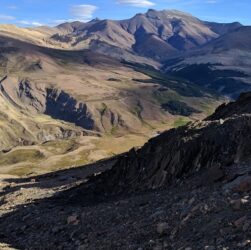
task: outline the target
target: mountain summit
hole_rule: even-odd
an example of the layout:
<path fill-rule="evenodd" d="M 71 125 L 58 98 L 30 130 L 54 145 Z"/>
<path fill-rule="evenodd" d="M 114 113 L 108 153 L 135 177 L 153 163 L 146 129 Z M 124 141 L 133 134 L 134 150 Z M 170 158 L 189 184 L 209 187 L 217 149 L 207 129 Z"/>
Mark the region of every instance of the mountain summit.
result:
<path fill-rule="evenodd" d="M 71 46 L 79 48 L 85 46 L 89 43 L 89 47 L 93 47 L 94 43 L 100 46 L 104 43 L 111 46 L 128 49 L 132 53 L 136 53 L 141 56 L 145 56 L 153 58 L 157 60 L 162 60 L 168 54 L 176 52 L 179 50 L 187 50 L 202 45 L 219 36 L 219 34 L 211 29 L 210 25 L 196 18 L 189 14 L 175 10 L 170 10 L 158 11 L 151 9 L 143 14 L 137 14 L 131 19 L 119 21 L 105 20 L 97 20 L 81 24 L 79 23 L 65 24 L 58 26 L 60 28 L 71 25 L 73 27 L 70 31 L 67 27 L 64 33 L 52 37 L 57 40 L 66 42 L 71 41 Z"/>

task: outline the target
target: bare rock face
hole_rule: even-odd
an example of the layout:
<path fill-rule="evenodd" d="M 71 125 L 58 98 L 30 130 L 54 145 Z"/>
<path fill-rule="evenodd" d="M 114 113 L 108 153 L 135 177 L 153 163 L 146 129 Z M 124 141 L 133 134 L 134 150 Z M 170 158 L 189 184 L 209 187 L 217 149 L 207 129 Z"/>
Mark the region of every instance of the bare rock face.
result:
<path fill-rule="evenodd" d="M 159 108 L 154 105 L 150 106 L 147 102 L 142 101 L 128 97 L 124 103 L 116 106 L 112 104 L 108 105 L 102 101 L 94 103 L 82 100 L 75 95 L 59 88 L 51 87 L 45 84 L 38 84 L 27 79 L 24 79 L 17 83 L 17 79 L 6 77 L 1 84 L 1 92 L 6 101 L 19 110 L 23 110 L 33 114 L 44 114 L 49 116 L 52 118 L 73 124 L 85 130 L 103 133 L 117 131 L 139 130 L 142 126 L 142 120 L 149 117 L 153 119 L 162 119 L 164 116 Z M 38 137 L 50 136 L 49 132 L 51 128 L 46 129 L 41 132 Z M 132 112 L 130 106 L 135 106 L 138 108 L 138 112 Z M 50 135 L 53 137 L 55 133 Z"/>
<path fill-rule="evenodd" d="M 174 129 L 163 134 L 158 137 L 151 140 L 142 148 L 137 151 L 133 149 L 126 155 L 120 157 L 117 163 L 111 171 L 105 174 L 103 178 L 105 185 L 112 191 L 116 190 L 121 191 L 125 189 L 134 190 L 140 189 L 155 188 L 174 183 L 178 179 L 203 169 L 209 169 L 216 166 L 224 168 L 233 164 L 248 160 L 250 155 L 251 141 L 251 116 L 247 115 L 242 117 L 232 118 L 224 122 L 224 124 L 220 124 L 220 121 L 194 123 L 178 129 Z"/>
<path fill-rule="evenodd" d="M 246 192 L 251 190 L 251 176 L 249 175 L 245 175 L 247 176 L 241 176 L 237 178 L 233 181 L 225 186 L 226 189 L 229 189 L 236 192 Z"/>
<path fill-rule="evenodd" d="M 236 116 L 244 114 L 250 114 L 251 112 L 251 92 L 247 92 L 240 95 L 240 96 L 236 102 L 231 102 L 227 104 L 223 104 L 216 109 L 215 113 L 207 118 L 207 120 L 215 120 L 228 118 L 228 117 L 236 115 Z"/>

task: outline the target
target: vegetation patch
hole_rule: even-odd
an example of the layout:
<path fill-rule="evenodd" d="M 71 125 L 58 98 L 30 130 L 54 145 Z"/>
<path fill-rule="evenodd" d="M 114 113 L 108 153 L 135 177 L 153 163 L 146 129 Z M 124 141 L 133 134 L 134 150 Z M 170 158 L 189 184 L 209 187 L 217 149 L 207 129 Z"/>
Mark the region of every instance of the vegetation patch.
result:
<path fill-rule="evenodd" d="M 134 79 L 134 81 L 140 81 L 146 83 L 157 83 L 172 90 L 176 92 L 180 95 L 188 97 L 200 97 L 204 96 L 203 90 L 195 84 L 186 80 L 185 79 L 175 75 L 168 75 L 151 67 L 139 65 L 140 64 L 126 63 L 128 65 L 135 69 L 135 70 L 148 76 L 152 78 L 150 79 L 143 80 Z"/>
<path fill-rule="evenodd" d="M 189 116 L 193 114 L 194 113 L 200 113 L 200 111 L 189 106 L 184 102 L 182 102 L 173 100 L 171 101 L 170 101 L 161 105 L 162 108 L 166 111 L 167 111 L 173 115 Z"/>
<path fill-rule="evenodd" d="M 43 144 L 42 147 L 43 148 L 47 150 L 52 151 L 57 154 L 63 154 L 71 152 L 78 148 L 79 144 L 73 139 L 66 139 L 64 140 L 50 141 Z"/>
<path fill-rule="evenodd" d="M 24 150 L 20 149 L 21 150 L 15 150 L 11 152 L 4 154 L 5 153 L 0 153 L 0 165 L 9 165 L 16 164 L 22 162 L 32 162 L 36 161 L 41 160 L 45 157 L 44 156 L 39 150 L 32 149 L 28 149 Z"/>
<path fill-rule="evenodd" d="M 182 117 L 181 117 L 177 119 L 176 119 L 173 124 L 173 127 L 177 128 L 178 127 L 186 125 L 190 120 L 186 118 Z"/>
<path fill-rule="evenodd" d="M 236 80 L 235 78 L 241 78 L 248 77 L 248 75 L 240 71 L 236 70 L 228 70 L 230 69 L 222 70 L 212 68 L 215 66 L 220 66 L 217 64 L 212 64 L 206 63 L 208 64 L 200 64 L 188 65 L 179 70 L 172 70 L 168 73 L 175 77 L 180 77 L 188 80 L 200 86 L 205 87 L 214 91 L 230 95 L 233 97 L 236 97 L 232 94 L 237 92 L 238 97 L 240 90 L 245 91 L 250 90 L 250 85 L 240 80 Z"/>

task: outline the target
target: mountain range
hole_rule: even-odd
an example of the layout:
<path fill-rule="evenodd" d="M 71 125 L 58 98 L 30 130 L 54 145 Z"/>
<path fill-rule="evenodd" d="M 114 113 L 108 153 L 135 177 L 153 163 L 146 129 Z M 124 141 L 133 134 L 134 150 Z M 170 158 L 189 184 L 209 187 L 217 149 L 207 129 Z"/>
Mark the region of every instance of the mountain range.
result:
<path fill-rule="evenodd" d="M 251 70 L 251 27 L 242 25 L 238 22 L 226 24 L 203 21 L 186 13 L 175 10 L 158 11 L 151 9 L 147 13 L 134 15 L 131 19 L 118 21 L 95 19 L 86 23 L 78 22 L 64 23 L 54 27 L 23 28 L 12 25 L 0 25 L 0 249 L 6 250 L 21 249 L 56 249 L 63 250 L 106 249 L 160 250 L 168 249 L 191 250 L 220 250 L 250 249 L 251 223 L 250 211 L 251 207 Z"/>
<path fill-rule="evenodd" d="M 135 146 L 140 146 L 153 135 L 169 127 L 182 125 L 191 120 L 202 119 L 213 112 L 217 106 L 228 99 L 237 98 L 241 92 L 250 90 L 250 27 L 235 23 L 224 24 L 203 21 L 187 13 L 175 10 L 158 11 L 151 9 L 145 13 L 136 15 L 130 19 L 118 21 L 94 19 L 86 23 L 78 22 L 64 23 L 54 27 L 45 26 L 30 28 L 23 28 L 8 24 L 0 25 L 0 75 L 0 100 L 2 104 L 0 111 L 2 119 L 0 130 L 1 136 L 0 149 L 8 153 L 7 160 L 3 162 L 4 172 L 9 171 L 9 161 L 13 165 L 11 150 L 21 147 L 21 151 L 37 144 L 36 151 L 32 153 L 34 163 L 29 162 L 29 166 L 39 165 L 53 152 L 45 152 L 40 146 L 47 142 L 72 140 L 76 141 L 73 152 L 77 153 L 75 157 L 70 156 L 63 161 L 65 166 L 73 159 L 79 164 L 111 155 L 119 151 L 105 149 L 95 142 L 93 146 L 100 153 L 93 158 L 79 161 L 78 150 L 84 146 L 81 141 L 88 137 L 104 139 L 125 138 L 129 134 L 133 136 L 133 142 L 128 144 L 127 151 L 136 141 L 141 141 Z M 14 163 L 23 171 L 23 162 L 18 159 Z M 62 155 L 57 155 L 57 167 L 63 164 L 59 160 Z"/>

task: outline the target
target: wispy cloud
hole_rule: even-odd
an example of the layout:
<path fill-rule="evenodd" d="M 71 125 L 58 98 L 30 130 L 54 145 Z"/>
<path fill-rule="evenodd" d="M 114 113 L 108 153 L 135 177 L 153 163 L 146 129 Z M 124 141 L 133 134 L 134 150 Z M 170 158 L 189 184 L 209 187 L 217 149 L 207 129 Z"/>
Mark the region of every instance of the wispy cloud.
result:
<path fill-rule="evenodd" d="M 207 0 L 206 3 L 211 4 L 216 4 L 217 2 L 217 0 Z"/>
<path fill-rule="evenodd" d="M 10 5 L 8 6 L 7 7 L 7 8 L 13 10 L 17 10 L 19 8 L 15 5 Z"/>
<path fill-rule="evenodd" d="M 5 21 L 9 21 L 17 19 L 13 16 L 8 15 L 0 14 L 0 20 Z"/>
<path fill-rule="evenodd" d="M 39 22 L 35 21 L 31 21 L 21 20 L 22 21 L 18 21 L 18 23 L 26 26 L 42 26 L 43 24 Z"/>
<path fill-rule="evenodd" d="M 194 5 L 211 4 L 216 4 L 220 1 L 218 0 L 185 0 L 187 1 L 183 0 L 165 0 L 166 3 L 171 4 L 178 4 L 180 6 L 190 6 Z"/>
<path fill-rule="evenodd" d="M 154 6 L 155 4 L 155 3 L 148 0 L 117 0 L 117 3 L 120 4 L 130 5 L 136 7 L 141 7 L 145 8 Z"/>
<path fill-rule="evenodd" d="M 71 7 L 70 11 L 72 15 L 73 15 L 75 19 L 82 21 L 87 21 L 94 17 L 93 16 L 94 12 L 98 9 L 98 7 L 93 5 L 75 5 Z"/>

